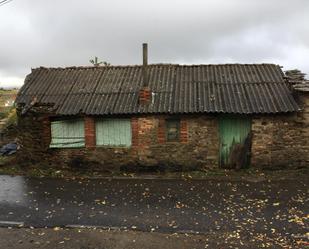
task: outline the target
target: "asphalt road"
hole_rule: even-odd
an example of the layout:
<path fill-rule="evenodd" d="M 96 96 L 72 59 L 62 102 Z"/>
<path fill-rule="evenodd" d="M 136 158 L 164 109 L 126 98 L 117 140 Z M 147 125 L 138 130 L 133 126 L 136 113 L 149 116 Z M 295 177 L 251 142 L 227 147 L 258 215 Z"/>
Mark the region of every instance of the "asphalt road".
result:
<path fill-rule="evenodd" d="M 10 226 L 10 222 L 19 222 L 25 226 L 40 227 L 58 227 L 79 225 L 129 229 L 142 231 L 171 232 L 187 232 L 212 233 L 216 231 L 225 232 L 240 232 L 249 236 L 253 234 L 265 234 L 278 238 L 282 237 L 287 238 L 297 237 L 306 239 L 306 233 L 308 233 L 309 198 L 308 191 L 308 180 L 294 180 L 253 182 L 237 181 L 232 182 L 209 180 L 144 180 L 140 179 L 128 180 L 78 180 L 46 179 L 0 176 L 0 225 L 5 226 Z"/>

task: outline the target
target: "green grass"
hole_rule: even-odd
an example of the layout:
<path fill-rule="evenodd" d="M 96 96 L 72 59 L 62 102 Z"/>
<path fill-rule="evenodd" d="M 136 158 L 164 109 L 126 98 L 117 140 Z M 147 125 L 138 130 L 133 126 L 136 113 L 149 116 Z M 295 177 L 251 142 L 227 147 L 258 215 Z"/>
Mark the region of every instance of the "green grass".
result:
<path fill-rule="evenodd" d="M 16 109 L 14 108 L 12 108 L 10 112 L 9 112 L 7 117 L 8 119 L 6 125 L 6 126 L 15 125 L 17 124 L 17 116 Z"/>
<path fill-rule="evenodd" d="M 5 119 L 5 123 L 0 127 L 1 129 L 5 129 L 7 127 L 12 125 L 16 125 L 17 123 L 17 117 L 16 110 L 13 106 L 10 110 L 10 112 L 6 113 L 0 113 L 0 119 Z"/>
<path fill-rule="evenodd" d="M 13 106 L 7 106 L 9 107 L 4 106 L 6 102 L 6 101 L 11 99 L 11 95 L 16 95 L 18 91 L 17 89 L 8 90 L 0 89 L 0 119 L 7 118 L 11 112 L 14 108 Z"/>
<path fill-rule="evenodd" d="M 18 89 L 11 89 L 5 90 L 7 89 L 0 88 L 0 94 L 17 94 L 18 93 Z"/>

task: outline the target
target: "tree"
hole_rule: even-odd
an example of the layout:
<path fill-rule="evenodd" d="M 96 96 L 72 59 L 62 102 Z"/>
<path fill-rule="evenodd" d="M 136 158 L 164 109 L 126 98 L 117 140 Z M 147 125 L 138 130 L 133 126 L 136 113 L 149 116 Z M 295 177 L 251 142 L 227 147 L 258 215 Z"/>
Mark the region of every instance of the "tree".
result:
<path fill-rule="evenodd" d="M 102 63 L 103 65 L 104 66 L 110 66 L 110 63 L 109 63 L 105 61 L 100 61 L 99 62 L 98 57 L 95 56 L 93 60 L 92 58 L 90 61 L 91 64 L 93 64 L 93 66 L 97 67 L 101 65 Z"/>

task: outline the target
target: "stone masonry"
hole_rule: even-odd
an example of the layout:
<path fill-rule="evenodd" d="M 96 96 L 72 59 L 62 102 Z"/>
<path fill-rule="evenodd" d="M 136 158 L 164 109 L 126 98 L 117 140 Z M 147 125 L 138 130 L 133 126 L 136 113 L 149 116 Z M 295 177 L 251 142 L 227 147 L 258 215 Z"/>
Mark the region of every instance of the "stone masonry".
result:
<path fill-rule="evenodd" d="M 50 137 L 50 122 L 47 113 L 38 115 L 36 112 L 31 111 L 24 115 L 19 115 L 19 119 L 20 141 L 22 141 L 23 149 L 22 159 L 24 163 L 44 163 L 50 166 L 59 166 L 66 167 L 79 162 L 91 168 L 108 172 L 118 171 L 121 169 L 135 171 L 153 169 L 153 170 L 182 171 L 201 169 L 212 167 L 218 167 L 219 138 L 217 121 L 215 116 L 184 116 L 180 117 L 180 142 L 166 142 L 165 135 L 165 118 L 169 117 L 156 115 L 148 116 L 136 116 L 131 118 L 132 134 L 132 144 L 131 148 L 95 146 L 95 117 L 84 116 L 85 124 L 85 148 L 63 149 L 49 149 Z"/>
<path fill-rule="evenodd" d="M 303 111 L 298 113 L 290 114 L 255 116 L 252 120 L 252 131 L 253 133 L 251 165 L 255 167 L 268 168 L 290 168 L 307 167 L 309 164 L 309 98 L 305 95 L 309 93 L 299 93 L 298 97 L 302 107 Z"/>

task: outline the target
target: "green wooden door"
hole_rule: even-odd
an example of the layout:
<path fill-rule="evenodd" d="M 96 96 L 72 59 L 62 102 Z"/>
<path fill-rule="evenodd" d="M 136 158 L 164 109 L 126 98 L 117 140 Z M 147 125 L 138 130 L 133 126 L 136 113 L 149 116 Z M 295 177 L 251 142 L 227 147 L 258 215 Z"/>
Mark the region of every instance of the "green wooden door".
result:
<path fill-rule="evenodd" d="M 220 149 L 220 166 L 224 168 L 241 168 L 248 167 L 250 163 L 251 139 L 251 120 L 249 117 L 237 116 L 223 116 L 219 118 Z"/>

